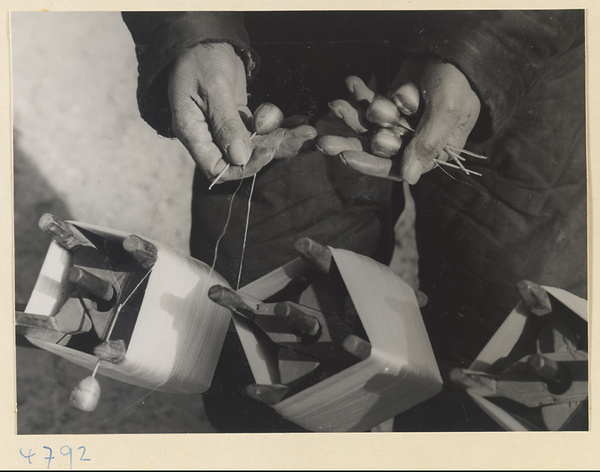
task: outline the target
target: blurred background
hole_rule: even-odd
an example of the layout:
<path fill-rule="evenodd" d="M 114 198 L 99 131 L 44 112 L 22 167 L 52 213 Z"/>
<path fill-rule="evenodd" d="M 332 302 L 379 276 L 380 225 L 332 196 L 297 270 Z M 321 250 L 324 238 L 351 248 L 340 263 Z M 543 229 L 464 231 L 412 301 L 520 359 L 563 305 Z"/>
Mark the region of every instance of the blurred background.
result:
<path fill-rule="evenodd" d="M 48 211 L 62 218 L 91 223 L 145 236 L 162 242 L 176 250 L 187 253 L 193 163 L 180 142 L 160 137 L 140 118 L 136 102 L 137 66 L 133 42 L 118 12 L 12 12 L 11 17 L 12 68 L 14 132 L 15 252 L 15 292 L 17 306 L 27 304 L 50 241 L 37 225 L 40 215 Z M 70 390 L 90 372 L 36 348 L 20 344 L 17 348 L 17 422 L 19 434 L 197 432 L 213 432 L 205 418 L 201 395 L 170 395 L 134 387 L 99 376 L 102 394 L 99 406 L 94 413 L 82 413 L 68 404 Z"/>

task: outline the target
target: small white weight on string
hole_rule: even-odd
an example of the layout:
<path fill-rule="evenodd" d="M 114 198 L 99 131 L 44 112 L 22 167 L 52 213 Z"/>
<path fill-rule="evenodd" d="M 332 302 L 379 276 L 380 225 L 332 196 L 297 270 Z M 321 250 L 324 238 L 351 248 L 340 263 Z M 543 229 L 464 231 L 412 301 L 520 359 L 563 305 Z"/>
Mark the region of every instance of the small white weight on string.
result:
<path fill-rule="evenodd" d="M 94 376 L 88 376 L 81 381 L 72 391 L 70 397 L 70 404 L 77 409 L 88 412 L 94 411 L 98 404 L 101 392 L 99 383 Z"/>

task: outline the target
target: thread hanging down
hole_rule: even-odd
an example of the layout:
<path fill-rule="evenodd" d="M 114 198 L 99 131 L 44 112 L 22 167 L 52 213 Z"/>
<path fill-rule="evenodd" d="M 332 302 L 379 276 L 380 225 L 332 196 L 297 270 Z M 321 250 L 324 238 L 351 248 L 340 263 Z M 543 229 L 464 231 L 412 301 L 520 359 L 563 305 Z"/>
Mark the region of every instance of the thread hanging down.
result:
<path fill-rule="evenodd" d="M 242 174 L 237 187 L 231 196 L 226 220 L 222 231 L 215 244 L 213 259 L 209 272 L 206 279 L 202 293 L 206 293 L 216 266 L 218 255 L 219 246 L 222 239 L 226 234 L 230 221 L 232 213 L 233 204 L 236 196 L 238 192 L 242 186 L 245 172 L 245 165 L 242 168 Z M 254 187 L 254 182 L 253 180 L 252 191 Z M 243 245 L 245 248 L 245 237 Z M 241 272 L 241 263 L 240 265 L 240 274 Z M 250 194 L 250 199 L 252 196 Z M 238 278 L 239 281 L 239 275 Z"/>
<path fill-rule="evenodd" d="M 238 290 L 240 285 L 242 271 L 248 231 L 251 208 L 253 195 L 256 179 L 256 174 L 254 174 L 252 178 L 252 183 L 248 199 L 247 211 L 244 232 L 242 250 L 241 254 L 237 281 L 236 286 L 236 290 Z"/>

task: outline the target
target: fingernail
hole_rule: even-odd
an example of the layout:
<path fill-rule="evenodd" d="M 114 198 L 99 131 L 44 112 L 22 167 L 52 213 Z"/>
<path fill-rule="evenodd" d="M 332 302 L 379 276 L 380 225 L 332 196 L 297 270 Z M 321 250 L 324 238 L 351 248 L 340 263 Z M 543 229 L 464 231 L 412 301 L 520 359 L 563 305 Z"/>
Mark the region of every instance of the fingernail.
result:
<path fill-rule="evenodd" d="M 421 176 L 425 169 L 424 165 L 418 160 L 415 159 L 410 162 L 407 167 L 404 173 L 404 178 L 408 183 L 412 185 L 416 184 Z"/>
<path fill-rule="evenodd" d="M 228 156 L 231 162 L 236 165 L 245 165 L 248 161 L 251 154 L 251 150 L 247 142 L 243 139 L 237 138 L 228 146 L 227 151 Z"/>

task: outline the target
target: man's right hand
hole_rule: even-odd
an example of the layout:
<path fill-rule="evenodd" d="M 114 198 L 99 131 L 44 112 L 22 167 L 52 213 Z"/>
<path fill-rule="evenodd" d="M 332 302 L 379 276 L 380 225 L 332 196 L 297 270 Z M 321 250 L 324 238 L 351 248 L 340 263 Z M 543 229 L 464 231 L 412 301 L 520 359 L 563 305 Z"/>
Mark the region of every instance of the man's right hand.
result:
<path fill-rule="evenodd" d="M 249 116 L 250 112 L 247 107 L 246 77 L 244 64 L 231 45 L 224 43 L 199 45 L 184 52 L 175 62 L 169 78 L 168 90 L 174 135 L 181 141 L 205 176 L 211 181 L 230 163 L 230 168 L 222 177 L 222 181 L 230 180 L 241 177 L 239 170 L 249 162 L 253 149 L 249 133 L 239 114 Z"/>

